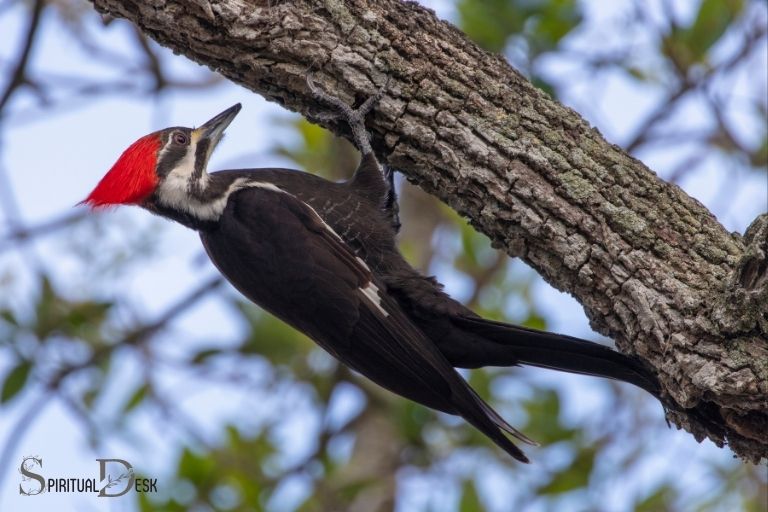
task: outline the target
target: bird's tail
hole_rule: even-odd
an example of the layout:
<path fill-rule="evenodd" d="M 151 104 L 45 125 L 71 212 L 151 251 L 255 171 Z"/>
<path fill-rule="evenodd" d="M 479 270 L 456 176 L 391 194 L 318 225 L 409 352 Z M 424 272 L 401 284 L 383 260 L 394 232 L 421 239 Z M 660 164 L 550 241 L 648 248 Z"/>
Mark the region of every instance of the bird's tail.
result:
<path fill-rule="evenodd" d="M 452 320 L 456 326 L 486 340 L 501 353 L 499 359 L 500 363 L 529 365 L 573 373 L 603 377 L 631 383 L 660 398 L 660 388 L 657 378 L 638 360 L 596 343 L 567 336 L 536 330 L 475 317 L 456 317 Z"/>

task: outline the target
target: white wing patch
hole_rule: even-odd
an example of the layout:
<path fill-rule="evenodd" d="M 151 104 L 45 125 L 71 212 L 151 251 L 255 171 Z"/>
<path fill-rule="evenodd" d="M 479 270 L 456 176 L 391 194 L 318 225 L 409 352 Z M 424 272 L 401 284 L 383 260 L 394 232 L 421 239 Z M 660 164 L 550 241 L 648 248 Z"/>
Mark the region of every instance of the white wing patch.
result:
<path fill-rule="evenodd" d="M 388 317 L 389 313 L 383 308 L 381 298 L 379 293 L 379 289 L 372 281 L 364 287 L 358 288 L 362 294 L 384 317 Z M 301 201 L 315 216 L 321 223 L 324 228 L 337 239 L 343 243 L 345 243 L 339 234 L 329 225 L 323 219 L 312 206 L 303 201 Z M 265 182 L 251 182 L 245 186 L 252 187 L 257 187 L 287 194 L 296 197 L 288 193 L 271 183 Z M 363 259 L 355 255 L 356 261 L 370 274 L 370 269 Z"/>
<path fill-rule="evenodd" d="M 326 230 L 332 234 L 335 238 L 343 243 L 343 240 L 339 234 L 330 226 L 323 219 L 312 206 L 302 201 L 302 202 L 316 217 L 321 223 Z"/>
<path fill-rule="evenodd" d="M 363 259 L 358 256 L 356 256 L 356 260 L 360 263 L 363 268 L 370 272 L 370 269 Z"/>
<path fill-rule="evenodd" d="M 251 187 L 261 188 L 277 192 L 286 193 L 286 192 L 272 183 L 266 182 L 261 182 L 255 181 L 250 183 L 246 186 Z"/>
<path fill-rule="evenodd" d="M 278 187 L 272 183 L 253 181 L 244 186 L 239 188 L 252 187 L 256 187 L 265 189 L 286 194 L 296 199 L 309 209 L 312 213 L 320 222 L 324 228 L 338 240 L 343 242 L 343 240 L 333 228 L 327 224 L 324 220 L 311 205 L 297 198 L 292 194 L 289 193 Z M 358 258 L 357 258 L 367 270 L 367 265 Z"/>
<path fill-rule="evenodd" d="M 381 303 L 381 299 L 379 295 L 379 288 L 372 282 L 365 287 L 360 289 L 364 297 L 370 301 L 379 311 L 384 317 L 388 317 L 389 313 L 383 308 Z"/>
<path fill-rule="evenodd" d="M 359 288 L 362 294 L 384 317 L 388 317 L 389 313 L 383 308 L 381 298 L 379 293 L 379 289 L 372 281 L 364 287 Z M 338 240 L 346 245 L 346 244 L 339 234 L 329 225 L 328 225 L 312 206 L 302 201 L 302 202 L 317 218 L 322 224 L 324 228 L 334 236 Z M 358 264 L 369 273 L 371 273 L 370 269 L 363 259 L 358 256 L 354 256 Z M 287 193 L 276 187 L 272 185 L 275 189 L 285 193 Z"/>

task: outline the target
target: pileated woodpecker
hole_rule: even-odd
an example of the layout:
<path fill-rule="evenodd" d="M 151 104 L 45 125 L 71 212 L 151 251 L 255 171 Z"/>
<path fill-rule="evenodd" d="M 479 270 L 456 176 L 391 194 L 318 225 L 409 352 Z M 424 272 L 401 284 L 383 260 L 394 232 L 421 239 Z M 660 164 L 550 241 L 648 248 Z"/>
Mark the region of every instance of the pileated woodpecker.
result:
<path fill-rule="evenodd" d="M 302 332 L 343 363 L 391 391 L 439 411 L 462 416 L 513 457 L 526 463 L 528 459 L 506 434 L 530 444 L 536 444 L 505 421 L 468 384 L 453 367 L 530 365 L 609 378 L 632 383 L 659 397 L 658 381 L 639 361 L 592 342 L 484 319 L 447 295 L 437 281 L 414 270 L 396 249 L 395 236 L 399 223 L 391 173 L 382 169 L 374 155 L 364 124 L 365 115 L 373 107 L 382 91 L 355 110 L 307 82 L 318 100 L 329 104 L 349 125 L 363 160 L 351 179 L 339 184 L 302 172 L 284 169 L 254 169 L 207 172 L 208 159 L 242 106 L 234 105 L 198 128 L 172 127 L 144 136 L 128 148 L 83 202 L 94 208 L 131 203 L 198 231 L 209 257 L 224 276 L 246 297 Z"/>

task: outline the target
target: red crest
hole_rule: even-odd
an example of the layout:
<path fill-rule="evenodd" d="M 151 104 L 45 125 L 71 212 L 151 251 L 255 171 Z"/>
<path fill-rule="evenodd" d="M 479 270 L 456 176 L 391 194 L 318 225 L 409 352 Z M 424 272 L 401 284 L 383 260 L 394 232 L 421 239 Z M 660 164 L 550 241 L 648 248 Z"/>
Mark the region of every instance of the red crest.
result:
<path fill-rule="evenodd" d="M 155 133 L 141 138 L 124 151 L 122 155 L 89 195 L 86 199 L 78 204 L 86 204 L 94 208 L 104 207 L 123 204 L 138 204 L 152 194 L 158 183 L 158 178 L 156 172 L 157 158 L 161 143 L 159 135 Z"/>

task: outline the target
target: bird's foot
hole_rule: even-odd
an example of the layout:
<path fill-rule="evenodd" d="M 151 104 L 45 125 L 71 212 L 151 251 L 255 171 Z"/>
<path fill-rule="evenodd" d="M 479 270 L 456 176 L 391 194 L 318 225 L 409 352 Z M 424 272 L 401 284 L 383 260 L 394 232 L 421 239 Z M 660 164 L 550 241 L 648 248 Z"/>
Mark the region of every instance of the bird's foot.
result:
<path fill-rule="evenodd" d="M 318 88 L 312 79 L 312 75 L 307 75 L 307 84 L 309 89 L 315 98 L 333 107 L 335 111 L 333 114 L 320 116 L 323 118 L 331 120 L 342 119 L 349 125 L 356 145 L 363 155 L 368 154 L 372 152 L 370 136 L 367 131 L 365 125 L 365 117 L 373 108 L 381 98 L 389 83 L 389 79 L 376 93 L 368 98 L 357 109 L 353 108 L 338 97 L 333 96 Z"/>

